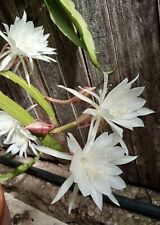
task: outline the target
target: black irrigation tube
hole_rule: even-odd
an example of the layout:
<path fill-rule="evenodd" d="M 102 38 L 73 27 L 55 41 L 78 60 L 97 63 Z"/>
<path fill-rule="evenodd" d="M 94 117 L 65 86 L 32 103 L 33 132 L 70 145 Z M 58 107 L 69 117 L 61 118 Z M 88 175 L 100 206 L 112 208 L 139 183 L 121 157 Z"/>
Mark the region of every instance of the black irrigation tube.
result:
<path fill-rule="evenodd" d="M 126 197 L 118 195 L 115 194 L 116 198 L 120 204 L 121 208 L 141 214 L 145 216 L 152 217 L 150 218 L 160 219 L 160 207 L 156 205 L 149 203 L 140 202 L 140 201 Z M 65 180 L 65 178 L 57 175 L 35 167 L 31 167 L 33 168 L 29 168 L 26 172 L 31 175 L 35 176 L 46 181 L 54 184 L 60 187 Z M 21 163 L 17 161 L 8 159 L 4 157 L 0 157 L 0 163 L 6 165 L 10 167 L 16 168 L 17 166 L 21 165 Z M 107 203 L 112 204 L 108 197 L 104 195 L 103 198 L 105 203 Z M 70 188 L 73 189 L 73 186 Z"/>

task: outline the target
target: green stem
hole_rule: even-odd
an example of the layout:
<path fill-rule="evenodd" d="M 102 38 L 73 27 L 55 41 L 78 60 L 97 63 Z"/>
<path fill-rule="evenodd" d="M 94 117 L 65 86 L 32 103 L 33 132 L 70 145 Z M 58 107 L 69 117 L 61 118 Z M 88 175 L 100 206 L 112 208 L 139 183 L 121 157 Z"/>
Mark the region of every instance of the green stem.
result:
<path fill-rule="evenodd" d="M 39 160 L 40 156 L 41 155 L 37 156 L 28 162 L 29 163 L 22 164 L 15 169 L 9 172 L 2 174 L 0 174 L 0 182 L 3 182 L 7 180 L 15 177 L 23 173 L 31 167 Z"/>
<path fill-rule="evenodd" d="M 91 120 L 91 116 L 89 115 L 83 114 L 85 115 L 80 116 L 77 120 L 67 124 L 60 127 L 55 128 L 49 132 L 52 134 L 54 134 L 66 131 L 67 130 L 75 127 L 83 123 L 88 122 Z"/>

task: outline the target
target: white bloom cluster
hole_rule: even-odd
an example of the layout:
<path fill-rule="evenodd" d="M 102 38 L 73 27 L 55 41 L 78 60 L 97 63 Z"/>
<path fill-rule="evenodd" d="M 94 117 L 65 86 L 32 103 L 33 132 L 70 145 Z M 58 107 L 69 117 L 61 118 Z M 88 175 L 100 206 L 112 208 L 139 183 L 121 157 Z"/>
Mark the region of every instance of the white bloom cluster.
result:
<path fill-rule="evenodd" d="M 0 131 L 1 143 L 4 145 L 9 146 L 6 152 L 7 153 L 12 152 L 10 153 L 14 155 L 18 153 L 19 153 L 19 156 L 23 156 L 27 157 L 27 153 L 28 147 L 37 155 L 37 151 L 35 149 L 35 143 L 37 142 L 37 138 L 30 133 L 30 132 L 20 125 L 20 123 L 9 115 L 9 114 L 3 111 L 0 111 Z"/>
<path fill-rule="evenodd" d="M 60 199 L 64 195 L 74 182 L 76 184 L 69 204 L 69 213 L 74 206 L 75 199 L 79 189 L 84 196 L 91 196 L 97 206 L 102 210 L 103 194 L 107 195 L 111 201 L 118 205 L 119 205 L 112 192 L 112 188 L 119 190 L 125 188 L 125 182 L 118 176 L 123 172 L 117 165 L 126 164 L 136 159 L 136 156 L 129 156 L 126 150 L 126 146 L 122 139 L 123 137 L 123 129 L 118 126 L 127 128 L 131 130 L 135 127 L 144 127 L 143 121 L 137 117 L 139 116 L 146 115 L 154 112 L 147 108 L 143 107 L 146 101 L 138 96 L 143 92 L 144 88 L 145 87 L 131 88 L 132 84 L 137 80 L 138 76 L 131 82 L 126 79 L 120 83 L 120 84 L 107 94 L 108 75 L 104 74 L 104 82 L 103 89 L 99 91 L 99 95 L 87 89 L 84 90 L 94 97 L 97 101 L 91 99 L 72 89 L 58 85 L 62 88 L 70 92 L 82 100 L 90 104 L 90 107 L 83 112 L 93 116 L 91 123 L 87 142 L 83 149 L 79 145 L 73 135 L 69 134 L 68 143 L 68 147 L 73 155 L 67 155 L 42 146 L 36 147 L 40 151 L 56 157 L 71 160 L 70 171 L 70 175 L 63 184 L 54 199 L 52 203 L 54 203 Z M 109 135 L 105 132 L 96 138 L 98 129 L 102 118 L 110 125 L 114 133 Z M 121 143 L 121 146 L 117 145 Z"/>
<path fill-rule="evenodd" d="M 17 59 L 18 61 L 17 65 L 16 63 L 15 72 L 18 68 L 20 63 L 22 63 L 28 84 L 30 82 L 29 77 L 28 64 L 31 69 L 30 73 L 31 71 L 32 73 L 33 65 L 33 59 L 38 59 L 43 60 L 48 62 L 52 61 L 56 62 L 56 60 L 46 55 L 49 55 L 56 54 L 54 48 L 52 48 L 48 47 L 48 42 L 47 40 L 49 36 L 49 34 L 44 35 L 44 31 L 42 26 L 38 27 L 35 28 L 33 23 L 34 22 L 30 21 L 27 22 L 27 16 L 25 12 L 24 13 L 22 18 L 16 17 L 14 24 L 9 27 L 7 24 L 3 24 L 5 28 L 6 32 L 4 34 L 1 30 L 0 32 L 0 36 L 6 40 L 8 44 L 4 49 L 0 55 L 0 59 L 3 58 L 3 59 L 0 64 L 0 70 L 6 70 L 10 69 L 15 63 Z"/>
<path fill-rule="evenodd" d="M 132 88 L 132 84 L 138 79 L 138 76 L 129 83 L 127 78 L 114 88 L 108 94 L 108 74 L 104 73 L 104 82 L 103 87 L 98 94 L 87 88 L 85 89 L 81 88 L 83 92 L 93 97 L 93 100 L 85 95 L 70 88 L 59 85 L 62 88 L 68 91 L 80 99 L 91 105 L 82 113 L 88 114 L 92 116 L 88 137 L 84 147 L 82 149 L 72 134 L 68 134 L 67 142 L 71 154 L 63 153 L 47 147 L 37 145 L 38 143 L 37 137 L 34 136 L 17 121 L 5 112 L 0 111 L 0 145 L 8 146 L 7 153 L 11 152 L 13 155 L 19 153 L 19 156 L 23 156 L 27 157 L 27 151 L 29 147 L 37 156 L 37 150 L 46 154 L 71 161 L 70 168 L 70 175 L 63 184 L 59 190 L 52 203 L 57 202 L 69 189 L 75 182 L 74 189 L 69 204 L 69 212 L 74 208 L 75 200 L 79 189 L 84 197 L 91 196 L 98 208 L 102 210 L 103 200 L 103 194 L 107 195 L 110 200 L 119 206 L 119 204 L 112 193 L 112 189 L 120 190 L 126 186 L 120 175 L 123 171 L 117 166 L 128 163 L 136 159 L 136 156 L 129 156 L 127 148 L 123 139 L 123 128 L 127 128 L 131 130 L 135 127 L 143 127 L 145 123 L 138 117 L 153 113 L 153 111 L 144 107 L 146 101 L 140 97 L 145 87 L 140 87 Z M 28 67 L 33 68 L 33 59 L 40 59 L 49 62 L 56 61 L 47 55 L 55 54 L 55 49 L 48 47 L 48 34 L 45 35 L 42 27 L 35 28 L 32 21 L 27 22 L 27 17 L 25 11 L 21 19 L 17 17 L 13 25 L 9 27 L 5 23 L 4 26 L 6 31 L 5 34 L 0 31 L 0 36 L 4 38 L 8 43 L 1 52 L 0 57 L 2 60 L 0 64 L 0 70 L 10 69 L 14 64 L 16 72 L 21 62 L 28 82 L 30 83 Z M 97 137 L 97 133 L 100 125 L 101 119 L 104 119 L 110 126 L 113 132 L 111 135 L 106 132 Z M 45 134 L 49 131 L 50 125 L 43 123 L 47 131 Z M 35 130 L 35 124 L 29 128 Z M 36 125 L 40 126 L 37 121 Z M 19 60 L 17 64 L 17 59 Z"/>

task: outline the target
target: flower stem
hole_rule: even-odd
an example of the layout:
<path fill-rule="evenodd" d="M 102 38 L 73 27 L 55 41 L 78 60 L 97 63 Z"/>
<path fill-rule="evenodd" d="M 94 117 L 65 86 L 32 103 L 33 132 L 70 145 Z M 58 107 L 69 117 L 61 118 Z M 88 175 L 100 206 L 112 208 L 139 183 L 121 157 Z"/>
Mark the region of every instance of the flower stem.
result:
<path fill-rule="evenodd" d="M 90 122 L 92 117 L 90 115 L 84 114 L 80 116 L 77 120 L 67 124 L 60 127 L 55 128 L 49 132 L 49 133 L 53 134 L 63 132 L 66 130 L 70 129 L 79 125 L 83 123 L 85 123 Z"/>

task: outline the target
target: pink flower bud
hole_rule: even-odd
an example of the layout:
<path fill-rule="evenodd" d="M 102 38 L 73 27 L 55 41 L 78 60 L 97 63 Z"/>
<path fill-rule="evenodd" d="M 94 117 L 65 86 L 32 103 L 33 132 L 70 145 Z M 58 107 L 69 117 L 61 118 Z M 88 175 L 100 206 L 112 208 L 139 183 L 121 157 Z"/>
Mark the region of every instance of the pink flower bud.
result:
<path fill-rule="evenodd" d="M 38 121 L 33 123 L 32 123 L 25 127 L 26 129 L 33 133 L 44 135 L 49 133 L 49 131 L 53 129 L 55 126 L 54 124 L 50 124 L 43 122 Z"/>

